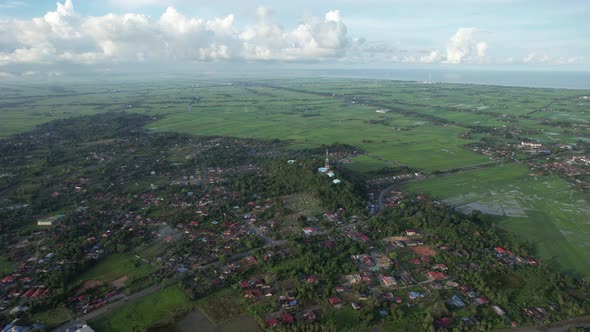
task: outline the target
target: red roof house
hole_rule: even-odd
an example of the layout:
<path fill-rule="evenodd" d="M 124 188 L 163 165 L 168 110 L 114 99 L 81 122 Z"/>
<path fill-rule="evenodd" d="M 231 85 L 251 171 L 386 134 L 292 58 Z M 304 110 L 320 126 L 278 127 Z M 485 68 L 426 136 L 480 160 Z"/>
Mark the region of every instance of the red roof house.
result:
<path fill-rule="evenodd" d="M 421 264 L 421 260 L 416 258 L 415 259 L 411 259 L 409 262 L 416 265 L 420 265 Z"/>
<path fill-rule="evenodd" d="M 266 326 L 270 328 L 275 327 L 279 324 L 279 320 L 273 317 L 267 317 L 265 321 Z"/>
<path fill-rule="evenodd" d="M 368 242 L 370 240 L 365 234 L 361 233 L 358 234 L 358 235 L 360 239 L 361 239 L 365 242 Z"/>
<path fill-rule="evenodd" d="M 417 233 L 415 229 L 407 229 L 405 232 L 407 236 L 413 236 L 417 235 Z"/>
<path fill-rule="evenodd" d="M 435 271 L 429 271 L 428 274 L 429 277 L 435 279 L 433 280 L 438 280 L 443 279 L 447 277 L 444 273 Z"/>
<path fill-rule="evenodd" d="M 342 304 L 342 300 L 338 297 L 336 296 L 334 296 L 329 298 L 329 303 L 333 306 L 341 305 Z"/>
<path fill-rule="evenodd" d="M 319 282 L 319 278 L 317 276 L 311 275 L 307 277 L 307 283 L 311 283 L 316 284 Z"/>
<path fill-rule="evenodd" d="M 495 250 L 497 253 L 504 254 L 506 251 L 501 247 L 496 247 Z"/>
<path fill-rule="evenodd" d="M 284 312 L 281 316 L 281 320 L 283 324 L 293 324 L 295 322 L 294 318 L 291 314 Z"/>

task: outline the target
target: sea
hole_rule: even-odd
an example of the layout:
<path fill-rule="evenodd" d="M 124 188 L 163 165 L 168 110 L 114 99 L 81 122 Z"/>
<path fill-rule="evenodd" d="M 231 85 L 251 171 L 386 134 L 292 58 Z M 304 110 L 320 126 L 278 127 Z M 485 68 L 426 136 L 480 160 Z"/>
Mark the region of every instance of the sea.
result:
<path fill-rule="evenodd" d="M 441 83 L 473 84 L 524 87 L 573 89 L 590 89 L 590 71 L 556 71 L 498 70 L 481 70 L 471 69 L 467 70 L 455 69 L 316 69 L 309 72 L 314 76 L 379 79 Z"/>

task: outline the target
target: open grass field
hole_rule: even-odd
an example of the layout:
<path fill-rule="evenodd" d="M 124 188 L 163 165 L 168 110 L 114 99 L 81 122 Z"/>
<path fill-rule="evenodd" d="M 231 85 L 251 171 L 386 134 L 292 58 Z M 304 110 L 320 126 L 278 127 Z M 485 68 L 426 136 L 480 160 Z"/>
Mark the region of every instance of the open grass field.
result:
<path fill-rule="evenodd" d="M 392 167 L 392 164 L 381 160 L 376 159 L 366 155 L 359 155 L 352 159 L 353 162 L 349 164 L 345 164 L 346 168 L 355 172 L 362 173 L 377 172 L 381 170 L 386 167 Z"/>
<path fill-rule="evenodd" d="M 246 307 L 240 292 L 233 289 L 225 289 L 193 302 L 177 287 L 171 286 L 149 295 L 142 299 L 128 305 L 111 314 L 102 316 L 88 323 L 98 332 L 105 331 L 115 331 L 146 330 L 152 328 L 156 325 L 161 327 L 156 331 L 211 332 L 215 331 L 228 332 L 235 332 L 239 331 L 252 332 L 261 331 L 255 319 L 248 315 L 244 314 Z M 181 316 L 186 316 L 179 320 Z"/>
<path fill-rule="evenodd" d="M 70 320 L 74 317 L 71 312 L 67 309 L 63 307 L 57 307 L 57 308 L 47 311 L 32 315 L 31 320 L 40 322 L 48 328 L 50 329 L 58 326 Z"/>
<path fill-rule="evenodd" d="M 196 301 L 197 306 L 207 317 L 214 325 L 216 325 L 240 315 L 246 310 L 246 304 L 240 291 L 233 289 L 225 289 Z"/>
<path fill-rule="evenodd" d="M 590 195 L 576 191 L 572 185 L 557 177 L 552 176 L 538 177 L 530 176 L 527 168 L 519 164 L 513 164 L 493 168 L 444 176 L 404 185 L 401 189 L 419 193 L 426 193 L 436 199 L 441 199 L 460 210 L 468 213 L 476 209 L 496 216 L 500 226 L 518 235 L 535 243 L 539 256 L 546 262 L 560 270 L 590 279 Z"/>
<path fill-rule="evenodd" d="M 89 322 L 89 325 L 98 332 L 137 331 L 145 330 L 156 324 L 165 323 L 171 323 L 175 321 L 177 317 L 187 312 L 193 307 L 194 303 L 188 298 L 184 292 L 175 286 L 171 286 L 149 295 L 142 299 L 128 305 L 111 314 L 102 316 L 94 320 Z"/>
<path fill-rule="evenodd" d="M 83 282 L 91 280 L 106 283 L 115 280 L 124 276 L 128 276 L 130 279 L 134 278 L 140 278 L 155 271 L 155 267 L 141 262 L 134 257 L 130 252 L 126 254 L 114 254 L 106 257 L 98 261 L 96 265 L 79 276 L 71 285 L 78 285 Z"/>
<path fill-rule="evenodd" d="M 142 249 L 137 252 L 137 255 L 149 261 L 151 261 L 155 259 L 161 255 L 165 252 L 167 248 L 167 244 L 164 242 L 156 242 Z"/>

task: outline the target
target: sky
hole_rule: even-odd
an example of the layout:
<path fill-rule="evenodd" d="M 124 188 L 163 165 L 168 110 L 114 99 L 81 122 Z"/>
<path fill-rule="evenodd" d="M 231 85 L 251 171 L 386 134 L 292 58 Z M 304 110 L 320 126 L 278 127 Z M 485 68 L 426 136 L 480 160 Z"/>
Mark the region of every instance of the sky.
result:
<path fill-rule="evenodd" d="M 45 0 L 0 0 L 0 77 L 38 73 L 57 74 L 68 68 L 85 68 L 92 71 L 108 70 L 116 67 L 163 68 L 167 66 L 220 64 L 250 66 L 302 65 L 322 68 L 339 67 L 408 68 L 412 67 L 493 68 L 590 70 L 590 0 L 580 0 L 304 0 L 290 1 L 268 0 L 260 2 L 236 0 L 63 0 L 57 3 Z"/>

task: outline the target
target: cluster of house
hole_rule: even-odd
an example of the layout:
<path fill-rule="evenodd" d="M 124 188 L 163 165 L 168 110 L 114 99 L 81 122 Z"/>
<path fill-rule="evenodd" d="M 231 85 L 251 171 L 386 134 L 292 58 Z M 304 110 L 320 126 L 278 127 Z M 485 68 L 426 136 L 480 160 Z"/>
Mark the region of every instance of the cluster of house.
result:
<path fill-rule="evenodd" d="M 25 260 L 10 274 L 0 280 L 0 312 L 6 309 L 10 306 L 14 306 L 10 313 L 13 314 L 28 310 L 29 307 L 52 296 L 53 292 L 44 282 L 36 280 L 46 280 L 46 275 L 64 268 L 64 266 L 74 263 L 73 261 L 64 259 L 58 259 L 57 254 L 53 252 L 43 254 L 49 250 L 49 246 L 40 246 L 37 253 L 43 253 L 42 258 L 35 256 Z M 104 251 L 97 242 L 96 237 L 89 237 L 82 244 L 84 251 L 84 259 L 89 259 L 96 260 L 101 257 Z M 76 297 L 75 301 L 71 302 L 78 304 L 85 303 L 80 306 L 80 312 L 88 312 L 105 304 L 100 297 L 88 300 L 85 293 Z M 28 248 L 27 244 L 37 246 L 35 243 L 25 239 L 12 248 L 12 255 L 18 255 L 18 250 L 22 250 Z M 117 294 L 107 292 L 105 300 Z M 110 235 L 110 230 L 101 235 L 105 237 Z"/>
<path fill-rule="evenodd" d="M 242 288 L 244 298 L 250 300 L 254 300 L 259 299 L 263 297 L 269 297 L 273 295 L 273 293 L 271 289 L 271 285 L 267 284 L 263 277 L 258 279 L 254 279 L 249 281 L 240 281 L 238 285 L 241 290 Z"/>
<path fill-rule="evenodd" d="M 527 316 L 532 318 L 541 319 L 542 319 L 548 315 L 549 313 L 546 308 L 540 307 L 526 307 L 528 308 L 523 308 L 523 313 Z M 561 307 L 558 305 L 552 303 L 548 305 L 549 310 L 557 312 L 561 312 Z"/>
<path fill-rule="evenodd" d="M 349 163 L 353 162 L 353 158 L 361 154 L 361 152 L 356 150 L 349 151 L 345 150 L 332 150 L 334 151 L 330 151 L 330 157 L 333 161 L 333 163 L 338 164 L 345 163 Z"/>
<path fill-rule="evenodd" d="M 207 174 L 206 178 L 209 185 L 213 185 L 225 182 L 226 180 L 226 176 L 231 174 L 246 173 L 253 173 L 258 176 L 262 175 L 262 169 L 259 165 L 249 164 L 247 165 L 239 165 L 241 166 L 223 168 L 219 167 L 211 167 L 207 168 Z M 199 169 L 197 172 L 197 176 L 200 177 L 202 176 Z"/>
<path fill-rule="evenodd" d="M 272 328 L 276 327 L 280 325 L 292 325 L 297 321 L 301 321 L 310 323 L 315 321 L 318 316 L 314 310 L 305 310 L 298 312 L 294 313 L 283 311 L 277 312 L 267 316 L 264 321 L 267 328 Z"/>
<path fill-rule="evenodd" d="M 501 146 L 503 147 L 494 146 L 482 145 L 482 143 L 475 143 L 470 145 L 470 149 L 475 152 L 480 153 L 486 156 L 493 158 L 506 157 L 511 155 L 512 151 L 508 146 Z"/>
<path fill-rule="evenodd" d="M 490 159 L 497 158 L 510 157 L 513 153 L 518 152 L 522 152 L 530 154 L 537 154 L 542 153 L 547 154 L 551 154 L 551 151 L 541 143 L 530 141 L 522 141 L 518 144 L 510 144 L 502 145 L 488 144 L 481 142 L 473 143 L 468 145 L 469 149 L 475 152 L 477 152 L 490 157 Z"/>
<path fill-rule="evenodd" d="M 43 281 L 47 275 L 58 269 L 62 269 L 69 261 L 58 259 L 56 253 L 50 251 L 49 246 L 39 244 L 45 233 L 44 231 L 39 231 L 34 233 L 9 248 L 8 254 L 16 260 L 20 262 L 12 272 L 0 279 L 0 312 L 12 308 L 13 314 L 28 310 L 31 305 L 49 298 L 53 294 L 53 290 Z"/>
<path fill-rule="evenodd" d="M 490 299 L 473 288 L 455 281 L 448 273 L 449 269 L 445 263 L 434 263 L 431 257 L 433 251 L 428 247 L 424 247 L 418 231 L 414 229 L 407 229 L 402 236 L 382 239 L 382 241 L 386 250 L 390 252 L 406 248 L 416 253 L 426 253 L 414 258 L 405 258 L 406 262 L 402 260 L 394 260 L 383 254 L 375 251 L 368 254 L 355 255 L 351 257 L 359 269 L 359 274 L 346 275 L 342 277 L 342 286 L 336 287 L 336 295 L 329 298 L 329 304 L 335 307 L 340 307 L 347 301 L 355 309 L 361 308 L 359 301 L 363 301 L 368 295 L 358 293 L 354 295 L 347 292 L 357 284 L 363 284 L 371 288 L 373 293 L 379 293 L 381 300 L 391 303 L 401 303 L 405 300 L 399 295 L 401 290 L 406 289 L 405 293 L 409 302 L 418 301 L 427 296 L 432 290 L 441 289 L 454 289 L 458 291 L 447 301 L 448 305 L 460 308 L 472 305 L 477 306 L 485 305 L 490 303 Z M 531 258 L 522 258 L 513 255 L 510 251 L 498 247 L 493 250 L 499 260 L 506 259 L 514 264 L 522 264 L 537 265 L 536 261 Z M 434 323 L 435 327 L 452 326 L 453 322 L 449 317 L 438 318 Z M 512 324 L 517 324 L 508 319 L 504 311 L 499 306 L 494 305 L 493 310 Z M 460 256 L 469 256 L 469 253 L 463 253 L 459 251 L 449 251 Z M 465 322 L 477 322 L 473 317 L 464 317 Z M 451 250 L 448 246 L 442 245 L 439 250 Z M 465 266 L 466 269 L 479 268 L 479 266 Z M 410 268 L 404 270 L 404 266 Z"/>
<path fill-rule="evenodd" d="M 408 229 L 403 233 L 407 236 L 394 237 L 390 237 L 382 239 L 383 244 L 387 249 L 391 251 L 402 248 L 421 246 L 425 244 L 420 237 L 417 237 L 418 232 L 414 229 Z"/>
<path fill-rule="evenodd" d="M 65 256 L 60 249 L 64 247 L 69 233 L 63 223 L 54 223 L 62 217 L 57 218 L 43 219 L 45 223 L 51 220 L 51 225 L 42 225 L 41 229 L 31 233 L 24 238 L 12 239 L 5 254 L 17 263 L 15 269 L 0 279 L 0 311 L 8 310 L 10 314 L 15 315 L 39 304 L 49 301 L 55 293 L 46 282 L 51 279 L 51 275 L 74 265 L 86 265 L 91 261 L 99 260 L 106 252 L 99 244 L 101 240 L 110 238 L 122 232 L 127 232 L 138 235 L 144 235 L 145 229 L 139 226 L 153 224 L 153 220 L 134 213 L 121 213 L 114 215 L 106 229 L 100 228 L 77 244 L 82 250 L 73 257 Z M 90 310 L 94 307 L 102 305 L 99 298 L 95 303 L 85 303 L 89 305 L 81 311 Z M 98 198 L 104 200 L 116 200 L 114 197 L 104 195 Z M 115 204 L 126 204 L 127 198 L 120 198 Z M 78 225 L 83 226 L 92 222 L 87 220 L 81 220 Z M 137 197 L 138 200 L 149 200 L 151 197 Z"/>
<path fill-rule="evenodd" d="M 576 156 L 567 161 L 568 164 L 572 164 L 586 166 L 590 166 L 590 157 L 586 156 Z"/>
<path fill-rule="evenodd" d="M 230 193 L 222 187 L 216 187 L 209 193 L 194 198 L 192 205 L 197 208 L 194 219 L 183 223 L 178 223 L 172 231 L 166 231 L 155 236 L 169 242 L 183 240 L 194 250 L 192 254 L 182 258 L 171 255 L 159 257 L 158 261 L 164 263 L 163 270 L 183 270 L 188 268 L 197 269 L 204 265 L 217 261 L 222 254 L 231 255 L 246 249 L 244 241 L 245 237 L 263 235 L 275 226 L 272 221 L 264 221 L 258 216 L 275 207 L 270 200 L 250 201 L 244 207 L 236 206 L 232 207 L 235 213 L 231 215 L 227 214 L 220 220 L 210 220 L 209 215 L 217 210 L 224 197 L 233 199 L 234 193 Z M 175 206 L 182 207 L 178 202 L 174 202 Z"/>
<path fill-rule="evenodd" d="M 550 162 L 546 162 L 543 160 L 536 160 L 529 162 L 529 166 L 536 176 L 554 172 L 562 176 L 563 176 L 571 182 L 588 185 L 587 181 L 584 180 L 586 175 L 590 175 L 590 157 L 581 155 L 579 156 L 561 157 L 557 156 Z"/>
<path fill-rule="evenodd" d="M 353 228 L 346 228 L 348 229 L 343 229 L 345 236 L 355 241 L 364 242 L 366 243 L 370 241 L 370 238 L 365 234 L 361 232 L 357 231 Z"/>
<path fill-rule="evenodd" d="M 390 184 L 395 183 L 401 181 L 408 180 L 421 177 L 423 175 L 419 172 L 415 172 L 413 173 L 402 174 L 398 175 L 385 177 L 377 178 L 366 181 L 367 186 L 376 186 L 381 185 L 381 186 Z"/>
<path fill-rule="evenodd" d="M 493 253 L 498 260 L 502 265 L 524 265 L 537 266 L 538 264 L 537 260 L 531 257 L 524 258 L 519 256 L 514 255 L 512 252 L 501 247 L 497 247 L 492 250 L 487 248 L 487 253 Z"/>
<path fill-rule="evenodd" d="M 338 225 L 341 225 L 342 223 L 342 217 L 341 219 L 342 214 L 344 211 L 343 209 L 339 209 L 335 212 L 331 213 L 324 213 L 323 216 L 325 219 L 329 221 Z"/>
<path fill-rule="evenodd" d="M 266 315 L 265 322 L 266 327 L 271 328 L 281 325 L 289 325 L 295 323 L 296 319 L 307 322 L 313 322 L 317 317 L 313 310 L 307 310 L 295 312 L 298 302 L 296 291 L 285 291 L 284 294 L 278 296 L 279 311 Z M 266 282 L 264 278 L 255 278 L 247 281 L 240 281 L 237 286 L 242 290 L 244 298 L 251 302 L 255 302 L 267 298 L 277 299 L 277 296 L 273 297 L 273 290 L 271 285 Z M 319 283 L 319 279 L 315 276 L 307 276 L 306 283 L 315 284 Z"/>
<path fill-rule="evenodd" d="M 295 323 L 295 319 L 291 314 L 287 312 L 282 312 L 279 317 L 271 316 L 270 316 L 265 319 L 265 323 L 266 327 L 271 328 L 273 328 L 279 325 L 279 324 L 290 325 Z"/>
<path fill-rule="evenodd" d="M 442 272 L 436 271 L 432 271 L 426 274 L 431 276 L 425 283 L 418 283 L 410 273 L 401 269 L 386 255 L 377 251 L 373 251 L 368 254 L 352 255 L 351 257 L 359 269 L 359 274 L 343 275 L 340 286 L 335 287 L 335 294 L 328 298 L 328 303 L 333 307 L 338 308 L 342 307 L 345 303 L 349 303 L 354 310 L 358 310 L 362 307 L 361 303 L 373 296 L 368 293 L 358 292 L 354 293 L 352 290 L 357 288 L 356 286 L 361 284 L 367 286 L 372 289 L 371 293 L 376 294 L 380 294 L 379 299 L 388 303 L 399 304 L 404 302 L 403 298 L 394 294 L 405 288 L 409 290 L 406 292 L 407 300 L 412 301 L 418 300 L 427 296 L 428 289 L 425 288 L 424 284 L 440 280 L 447 277 Z M 442 269 L 446 271 L 448 268 L 443 264 L 436 264 L 433 269 Z M 413 287 L 422 287 L 425 291 L 418 291 Z M 457 283 L 451 282 L 451 287 L 457 287 Z M 383 311 L 382 315 L 388 314 Z"/>
<path fill-rule="evenodd" d="M 32 324 L 28 323 L 25 321 L 17 318 L 5 326 L 2 326 L 1 322 L 0 324 L 0 332 L 18 332 L 39 331 L 45 331 L 45 326 L 40 324 Z"/>
<path fill-rule="evenodd" d="M 398 205 L 406 196 L 406 194 L 402 192 L 391 190 L 384 198 L 383 204 L 387 207 L 394 207 Z"/>
<path fill-rule="evenodd" d="M 85 314 L 100 308 L 110 302 L 115 301 L 123 297 L 117 290 L 111 287 L 103 288 L 102 289 L 92 290 L 88 293 L 84 292 L 69 299 L 69 303 L 72 308 L 76 311 L 80 313 Z"/>
<path fill-rule="evenodd" d="M 355 310 L 359 310 L 363 302 L 372 297 L 371 293 L 380 294 L 378 299 L 394 304 L 419 301 L 435 289 L 454 289 L 458 290 L 448 301 L 449 305 L 457 307 L 488 305 L 491 300 L 474 289 L 456 282 L 448 273 L 449 268 L 446 264 L 434 262 L 429 253 L 414 255 L 402 261 L 398 261 L 374 249 L 365 254 L 351 256 L 360 273 L 342 276 L 341 283 L 327 300 L 328 304 L 337 308 L 347 303 Z M 214 248 L 228 248 L 220 244 L 235 242 L 237 234 L 246 235 L 255 228 L 262 233 L 266 226 L 258 216 L 273 206 L 264 202 L 250 202 L 244 208 L 237 207 L 240 218 L 218 222 L 215 227 L 222 229 L 212 233 L 195 233 L 204 220 L 195 221 L 177 226 L 177 230 L 183 234 L 183 238 L 192 241 L 201 241 L 200 246 L 212 242 L 212 252 L 218 252 Z M 295 292 L 274 295 L 273 287 L 260 277 L 249 280 L 238 282 L 244 297 L 250 301 L 260 301 L 278 298 L 279 311 L 266 316 L 265 323 L 267 327 L 291 324 L 296 321 L 313 321 L 316 317 L 314 311 L 293 312 L 299 303 Z M 236 261 L 220 264 L 209 264 L 204 272 L 214 285 L 221 286 L 232 276 L 244 271 L 244 267 L 258 263 L 253 256 L 246 256 Z M 405 249 L 418 253 L 424 246 L 420 232 L 414 229 L 407 229 L 402 236 L 384 239 L 383 243 L 388 252 Z M 200 270 L 203 264 L 192 265 L 187 262 L 193 255 L 182 257 L 162 257 L 163 261 L 174 259 L 174 264 L 170 264 L 169 269 L 178 269 L 178 266 Z M 352 228 L 343 227 L 344 234 L 358 241 L 370 241 L 366 235 Z M 499 247 L 494 249 L 499 260 L 507 259 L 519 265 L 520 259 Z M 340 211 L 324 214 L 324 218 L 333 223 L 341 222 Z M 442 317 L 433 322 L 435 326 L 452 326 L 453 322 L 449 317 Z M 270 258 L 274 253 L 288 258 L 288 253 L 281 249 L 274 249 L 265 254 L 264 259 Z M 319 233 L 319 229 L 315 227 L 307 227 L 302 230 L 310 235 Z M 317 276 L 306 276 L 306 282 L 313 284 L 321 283 Z M 356 291 L 358 285 L 364 285 L 373 290 L 369 293 Z M 392 192 L 391 195 L 400 199 L 404 197 L 403 193 Z M 455 251 L 458 256 L 470 256 L 467 252 Z M 440 250 L 449 250 L 449 246 L 441 246 Z M 218 260 L 217 254 L 210 262 Z M 464 266 L 467 270 L 473 266 Z M 202 241 L 204 235 L 208 240 Z M 528 264 L 534 264 L 532 260 Z"/>
<path fill-rule="evenodd" d="M 476 306 L 483 305 L 489 303 L 490 301 L 486 296 L 478 295 L 476 291 L 466 286 L 462 285 L 456 288 L 462 292 L 458 294 L 455 294 L 449 299 L 447 303 L 452 306 L 459 308 L 466 307 L 469 303 Z"/>
<path fill-rule="evenodd" d="M 528 153 L 539 153 L 545 151 L 543 145 L 540 143 L 529 141 L 521 141 L 519 148 Z"/>

